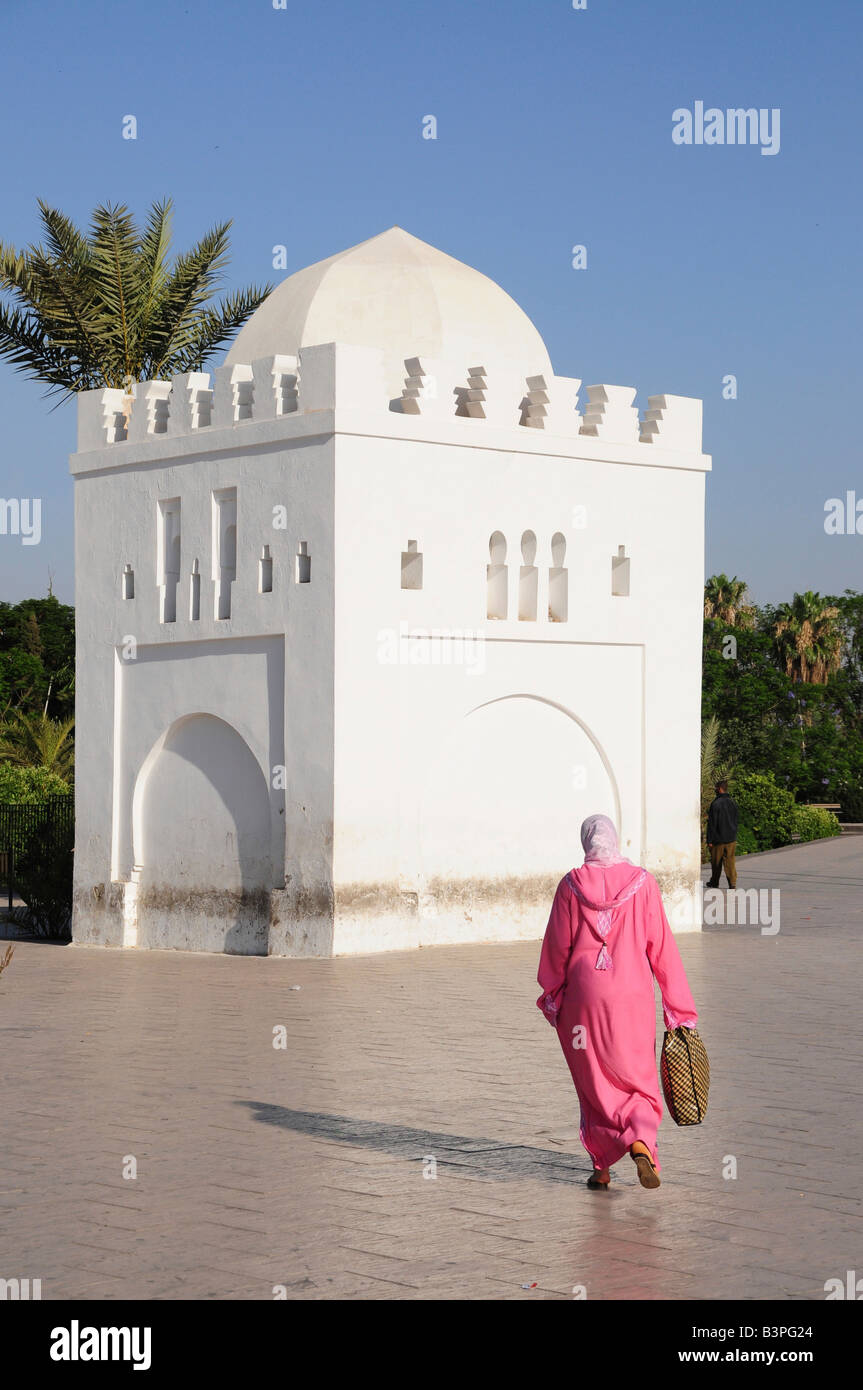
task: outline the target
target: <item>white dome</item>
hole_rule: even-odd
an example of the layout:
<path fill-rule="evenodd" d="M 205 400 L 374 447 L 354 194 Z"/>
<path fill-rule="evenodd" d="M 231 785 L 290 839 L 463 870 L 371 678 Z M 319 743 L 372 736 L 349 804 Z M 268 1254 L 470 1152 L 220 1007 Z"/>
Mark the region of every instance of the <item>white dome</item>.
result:
<path fill-rule="evenodd" d="M 244 364 L 274 354 L 296 355 L 301 347 L 334 341 L 382 349 L 389 389 L 393 398 L 402 392 L 406 358 L 427 356 L 444 359 L 465 370 L 477 365 L 525 376 L 553 371 L 542 337 L 524 311 L 493 280 L 396 226 L 381 234 L 289 276 L 269 296 L 240 331 L 225 361 Z"/>

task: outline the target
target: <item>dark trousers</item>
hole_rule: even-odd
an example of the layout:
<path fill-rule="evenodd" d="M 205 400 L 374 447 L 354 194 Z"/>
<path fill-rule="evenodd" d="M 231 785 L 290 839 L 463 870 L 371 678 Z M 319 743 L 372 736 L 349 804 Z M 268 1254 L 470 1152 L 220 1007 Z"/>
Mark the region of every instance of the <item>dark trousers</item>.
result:
<path fill-rule="evenodd" d="M 733 890 L 736 886 L 736 866 L 735 859 L 736 841 L 724 844 L 715 844 L 710 846 L 711 874 L 708 887 L 715 888 L 719 887 L 720 876 L 724 867 L 728 884 Z"/>

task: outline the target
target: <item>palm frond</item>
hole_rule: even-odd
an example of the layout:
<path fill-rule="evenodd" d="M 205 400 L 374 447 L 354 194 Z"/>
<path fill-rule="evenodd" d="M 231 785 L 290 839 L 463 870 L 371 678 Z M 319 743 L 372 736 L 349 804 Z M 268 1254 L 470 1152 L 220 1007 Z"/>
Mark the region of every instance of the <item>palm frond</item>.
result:
<path fill-rule="evenodd" d="M 85 372 L 81 373 L 63 350 L 54 343 L 46 333 L 38 316 L 0 305 L 0 357 L 4 357 L 31 378 L 49 385 L 49 395 L 59 391 L 69 394 L 99 384 Z"/>
<path fill-rule="evenodd" d="M 182 340 L 162 362 L 155 364 L 154 375 L 166 376 L 199 369 L 207 358 L 229 341 L 237 330 L 246 322 L 272 290 L 272 286 L 257 287 L 253 286 L 221 301 L 215 308 L 200 312 L 184 334 Z"/>
<path fill-rule="evenodd" d="M 135 308 L 140 301 L 138 253 L 139 243 L 132 216 L 125 206 L 113 206 L 109 204 L 95 209 L 92 221 L 93 261 L 99 273 L 99 299 L 95 309 L 98 319 L 98 330 L 104 356 L 103 365 L 108 384 L 119 388 L 128 377 L 137 378 L 137 368 Z"/>
<path fill-rule="evenodd" d="M 250 287 L 213 304 L 214 291 L 228 258 L 229 221 L 215 225 L 192 249 L 169 263 L 172 202 L 167 198 L 152 205 L 141 233 L 126 205 L 105 204 L 95 209 L 88 234 L 80 231 L 66 215 L 39 200 L 44 242 L 21 251 L 0 243 L 0 290 L 12 301 L 0 306 L 0 354 L 24 373 L 47 384 L 49 393 L 69 394 L 103 385 L 116 386 L 197 368 L 229 341 L 271 291 L 273 286 Z"/>
<path fill-rule="evenodd" d="M 0 243 L 0 288 L 12 293 L 19 303 L 31 304 L 33 291 L 30 265 L 27 255 L 4 243 Z"/>
<path fill-rule="evenodd" d="M 78 230 L 68 217 L 39 199 L 38 204 L 44 229 L 51 253 L 55 259 L 68 264 L 90 261 L 90 248 L 86 236 Z"/>
<path fill-rule="evenodd" d="M 140 260 L 140 301 L 136 308 L 136 315 L 141 331 L 144 335 L 148 333 L 154 313 L 163 296 L 170 277 L 168 266 L 168 254 L 170 245 L 173 202 L 169 199 L 154 203 L 148 214 L 146 228 L 140 240 L 139 254 Z"/>

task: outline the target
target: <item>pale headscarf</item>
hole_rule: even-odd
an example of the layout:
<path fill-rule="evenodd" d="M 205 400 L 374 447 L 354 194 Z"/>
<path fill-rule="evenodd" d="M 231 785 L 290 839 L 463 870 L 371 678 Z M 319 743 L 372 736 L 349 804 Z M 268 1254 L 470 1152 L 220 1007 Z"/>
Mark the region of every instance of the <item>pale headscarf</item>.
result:
<path fill-rule="evenodd" d="M 605 971 L 612 967 L 612 958 L 606 944 L 606 938 L 613 922 L 615 912 L 639 890 L 647 877 L 646 871 L 633 865 L 634 873 L 616 896 L 606 901 L 594 901 L 579 883 L 580 870 L 572 871 L 567 877 L 573 891 L 590 913 L 596 912 L 595 924 L 588 916 L 588 924 L 600 938 L 601 946 L 594 969 Z M 617 830 L 608 816 L 597 814 L 586 818 L 581 827 L 581 838 L 585 856 L 584 867 L 595 865 L 601 868 L 621 864 L 632 864 L 629 859 L 620 854 Z"/>
<path fill-rule="evenodd" d="M 620 854 L 617 830 L 609 817 L 601 814 L 588 816 L 583 822 L 581 828 L 581 840 L 584 852 L 584 864 L 612 865 L 632 862 Z"/>

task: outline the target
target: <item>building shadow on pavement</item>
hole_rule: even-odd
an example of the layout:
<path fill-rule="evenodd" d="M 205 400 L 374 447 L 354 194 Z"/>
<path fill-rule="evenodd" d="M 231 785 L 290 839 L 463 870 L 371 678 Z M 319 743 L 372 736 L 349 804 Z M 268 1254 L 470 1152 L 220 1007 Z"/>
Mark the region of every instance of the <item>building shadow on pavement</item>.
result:
<path fill-rule="evenodd" d="M 473 1175 L 499 1181 L 518 1181 L 530 1178 L 570 1185 L 582 1175 L 590 1174 L 590 1165 L 578 1157 L 523 1145 L 509 1145 L 489 1139 L 457 1135 L 329 1114 L 296 1110 L 261 1102 L 241 1101 L 260 1123 L 316 1138 L 381 1152 L 396 1158 L 421 1163 L 433 1158 L 439 1167 L 469 1170 Z"/>

